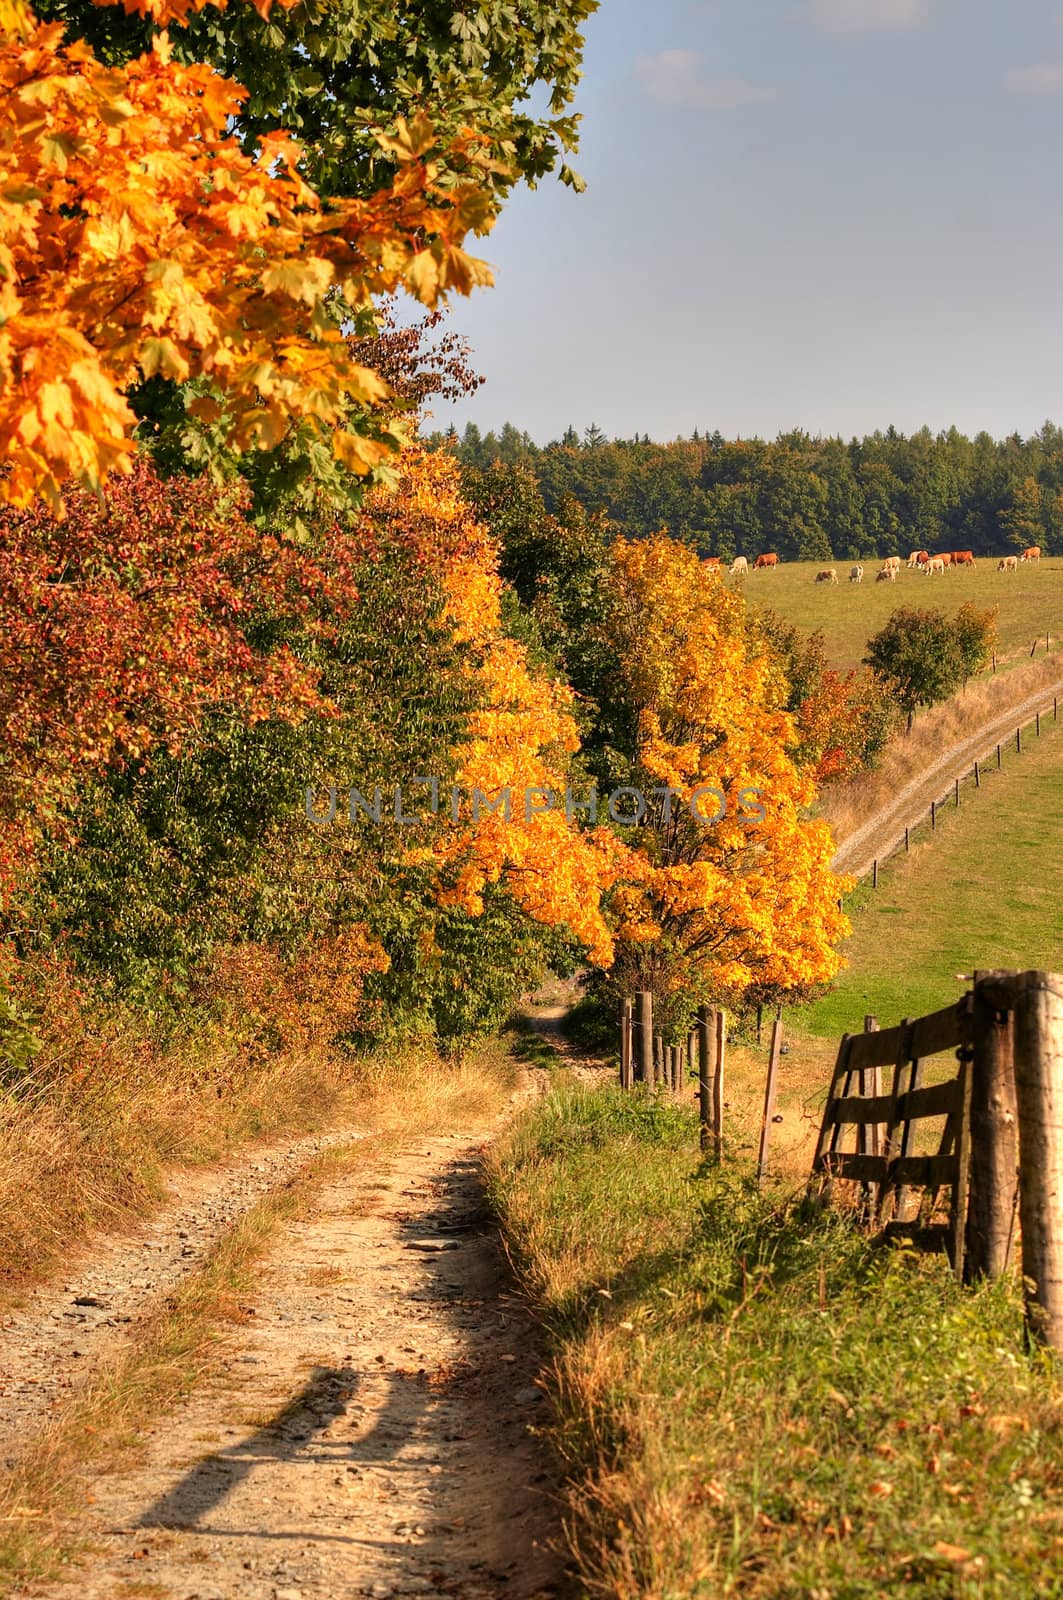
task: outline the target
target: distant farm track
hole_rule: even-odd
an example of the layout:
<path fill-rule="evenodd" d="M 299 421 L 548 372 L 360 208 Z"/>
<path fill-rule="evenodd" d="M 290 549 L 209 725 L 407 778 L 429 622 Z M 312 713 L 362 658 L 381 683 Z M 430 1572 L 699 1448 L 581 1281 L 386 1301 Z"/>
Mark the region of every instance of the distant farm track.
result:
<path fill-rule="evenodd" d="M 967 737 L 945 749 L 935 761 L 899 790 L 851 833 L 837 851 L 832 863 L 834 871 L 861 876 L 871 869 L 874 860 L 888 854 L 904 837 L 904 830 L 924 821 L 932 802 L 939 799 L 952 782 L 969 774 L 974 762 L 995 751 L 996 745 L 1014 735 L 1016 728 L 1053 705 L 1053 697 L 1063 693 L 1063 665 L 1055 678 L 986 722 Z"/>

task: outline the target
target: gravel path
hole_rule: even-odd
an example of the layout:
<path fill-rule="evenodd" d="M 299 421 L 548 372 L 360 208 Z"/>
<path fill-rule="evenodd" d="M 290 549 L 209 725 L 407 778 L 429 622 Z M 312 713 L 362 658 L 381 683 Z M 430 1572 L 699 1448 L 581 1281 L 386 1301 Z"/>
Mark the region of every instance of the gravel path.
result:
<path fill-rule="evenodd" d="M 343 1130 L 261 1147 L 226 1165 L 172 1175 L 168 1197 L 152 1218 L 134 1233 L 88 1239 L 67 1264 L 61 1278 L 29 1293 L 21 1305 L 0 1315 L 0 1460 L 10 1466 L 20 1446 L 70 1395 L 87 1368 L 116 1353 L 128 1340 L 139 1315 L 202 1263 L 214 1244 L 264 1193 L 282 1184 L 319 1151 L 363 1137 L 357 1130 Z"/>
<path fill-rule="evenodd" d="M 76 1585 L 84 1600 L 151 1595 L 178 1600 L 327 1600 L 414 1595 L 480 1600 L 544 1600 L 561 1592 L 563 1561 L 550 1546 L 556 1531 L 550 1469 L 530 1427 L 547 1403 L 535 1381 L 538 1368 L 534 1329 L 511 1287 L 500 1244 L 483 1202 L 478 1138 L 455 1133 L 416 1141 L 356 1174 L 325 1182 L 310 1215 L 279 1232 L 261 1268 L 250 1319 L 229 1335 L 225 1361 L 217 1376 L 145 1436 L 138 1465 L 97 1480 L 75 1530 L 93 1552 Z M 68 1582 L 34 1593 L 70 1597 Z"/>

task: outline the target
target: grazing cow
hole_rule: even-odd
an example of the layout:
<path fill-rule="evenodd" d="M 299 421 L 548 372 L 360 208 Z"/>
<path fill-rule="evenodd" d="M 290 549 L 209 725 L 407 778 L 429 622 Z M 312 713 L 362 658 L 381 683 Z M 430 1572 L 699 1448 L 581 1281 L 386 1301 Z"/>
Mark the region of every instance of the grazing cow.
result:
<path fill-rule="evenodd" d="M 952 564 L 957 567 L 964 566 L 974 567 L 976 564 L 975 559 L 971 551 L 952 552 Z"/>
<path fill-rule="evenodd" d="M 858 584 L 862 582 L 864 573 L 864 567 L 859 564 L 852 567 L 849 577 L 850 583 Z"/>
<path fill-rule="evenodd" d="M 944 552 L 934 558 L 940 560 L 945 568 L 951 567 L 953 563 L 953 557 L 951 552 Z"/>
<path fill-rule="evenodd" d="M 1004 557 L 999 560 L 997 572 L 1017 571 L 1018 558 L 1014 555 Z"/>
<path fill-rule="evenodd" d="M 757 557 L 754 565 L 756 569 L 771 569 L 777 567 L 778 563 L 778 557 L 776 553 L 762 553 Z"/>
<path fill-rule="evenodd" d="M 1034 546 L 1028 548 L 1022 553 L 1021 562 L 1030 562 L 1039 561 L 1041 557 L 1041 547 Z"/>
<path fill-rule="evenodd" d="M 744 574 L 748 572 L 748 560 L 743 556 L 737 556 L 732 563 L 730 570 L 731 574 Z"/>
<path fill-rule="evenodd" d="M 704 558 L 704 566 L 711 568 L 719 568 L 721 564 L 720 558 L 716 557 Z"/>
<path fill-rule="evenodd" d="M 884 566 L 879 572 L 876 577 L 876 582 L 896 582 L 897 568 L 889 566 Z"/>
<path fill-rule="evenodd" d="M 836 568 L 819 570 L 815 578 L 816 584 L 826 582 L 832 584 L 837 585 L 838 581 Z"/>
<path fill-rule="evenodd" d="M 925 575 L 933 575 L 936 573 L 944 574 L 945 568 L 945 562 L 943 557 L 933 557 L 928 560 L 924 567 Z"/>
<path fill-rule="evenodd" d="M 896 571 L 900 569 L 901 565 L 901 558 L 898 556 L 892 556 L 885 559 L 883 571 L 887 569 Z"/>
<path fill-rule="evenodd" d="M 928 553 L 923 550 L 911 552 L 906 564 L 907 568 L 916 568 L 925 564 L 929 559 Z"/>

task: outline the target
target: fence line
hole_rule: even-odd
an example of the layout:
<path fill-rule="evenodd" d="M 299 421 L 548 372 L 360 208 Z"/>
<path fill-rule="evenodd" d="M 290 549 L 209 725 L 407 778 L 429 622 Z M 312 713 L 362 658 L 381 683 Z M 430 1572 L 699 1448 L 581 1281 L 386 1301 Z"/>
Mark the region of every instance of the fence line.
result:
<path fill-rule="evenodd" d="M 975 972 L 972 990 L 955 1005 L 887 1030 L 842 1036 L 810 1178 L 825 1200 L 838 1181 L 861 1185 L 867 1217 L 885 1234 L 902 1234 L 927 1247 L 944 1242 L 956 1272 L 967 1281 L 1001 1275 L 1010 1265 L 1017 1215 L 1021 1221 L 1021 1267 L 1030 1339 L 1063 1351 L 1063 1081 L 1063 973 Z M 946 1119 L 936 1154 L 914 1154 L 912 1126 L 934 1117 Z M 922 1073 L 925 1059 L 955 1049 L 958 1071 L 949 1081 L 927 1084 Z M 885 1094 L 866 1079 L 867 1069 L 893 1068 L 891 1089 Z M 946 1186 L 950 1191 L 948 1223 L 934 1222 Z M 911 1190 L 924 1190 L 913 1217 L 909 1215 Z M 856 1131 L 856 1149 L 844 1150 L 841 1143 L 851 1129 Z M 877 1128 L 879 1149 L 869 1149 Z"/>
<path fill-rule="evenodd" d="M 858 876 L 859 883 L 871 878 L 872 887 L 877 889 L 880 867 L 902 851 L 910 853 L 912 837 L 928 817 L 931 833 L 936 832 L 939 813 L 952 801 L 955 810 L 961 805 L 961 786 L 973 781 L 975 789 L 981 789 L 986 755 L 976 758 L 966 775 L 953 779 L 947 790 L 905 826 L 903 831 L 873 859 L 871 867 Z M 1026 722 L 1017 727 L 1014 735 L 1016 754 L 1023 754 L 1022 735 L 1024 728 L 1034 727 L 1036 737 L 1041 737 L 1042 718 L 1048 719 L 1048 708 L 1038 711 Z M 1059 695 L 1054 693 L 1051 711 L 1052 721 L 1058 723 Z M 995 746 L 997 770 L 1002 769 L 1002 742 L 997 742 Z"/>

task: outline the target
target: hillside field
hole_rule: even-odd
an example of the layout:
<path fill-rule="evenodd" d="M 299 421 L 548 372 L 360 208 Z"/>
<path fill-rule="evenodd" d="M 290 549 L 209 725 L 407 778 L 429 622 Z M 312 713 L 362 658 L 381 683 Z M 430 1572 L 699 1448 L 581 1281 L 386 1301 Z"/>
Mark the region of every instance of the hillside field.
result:
<path fill-rule="evenodd" d="M 864 579 L 860 586 L 848 583 L 852 562 L 790 562 L 772 571 L 750 572 L 746 579 L 737 579 L 749 603 L 770 607 L 786 620 L 808 631 L 822 630 L 829 659 L 838 668 L 859 666 L 866 642 L 899 606 L 940 607 L 952 613 L 968 600 L 981 608 L 1000 605 L 999 630 L 1001 655 L 1029 651 L 1033 639 L 1046 633 L 1063 636 L 1063 558 L 1053 558 L 1019 567 L 1015 573 L 997 573 L 995 559 L 980 560 L 975 571 L 961 570 L 933 577 L 903 568 L 895 584 L 877 583 L 874 578 L 882 563 L 875 559 L 864 562 Z M 838 587 L 814 582 L 817 571 L 833 564 L 839 577 Z"/>
<path fill-rule="evenodd" d="M 964 987 L 955 976 L 979 968 L 1063 970 L 1063 736 L 1063 723 L 1046 722 L 1040 742 L 1031 741 L 1022 755 L 1013 755 L 999 773 L 990 769 L 979 792 L 966 787 L 960 809 L 944 808 L 935 836 L 921 835 L 908 857 L 901 853 L 881 868 L 878 891 L 863 883 L 848 904 L 855 931 L 844 952 L 850 964 L 826 999 L 792 1014 L 794 1022 L 816 1035 L 839 1037 L 843 1032 L 860 1030 L 865 1013 L 876 1014 L 883 1028 L 948 1004 Z"/>

